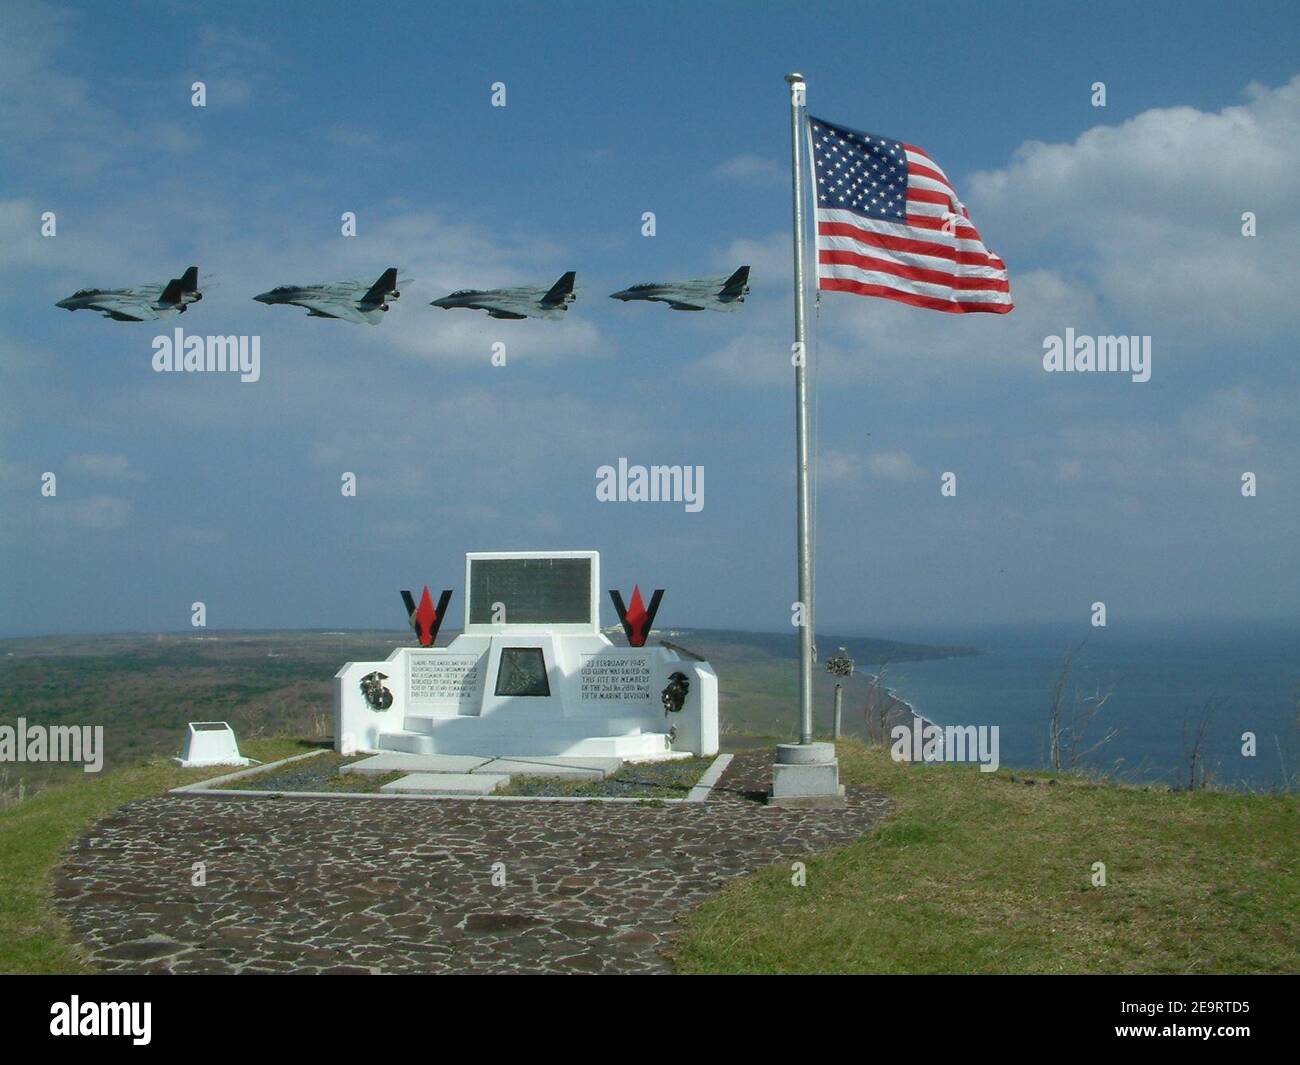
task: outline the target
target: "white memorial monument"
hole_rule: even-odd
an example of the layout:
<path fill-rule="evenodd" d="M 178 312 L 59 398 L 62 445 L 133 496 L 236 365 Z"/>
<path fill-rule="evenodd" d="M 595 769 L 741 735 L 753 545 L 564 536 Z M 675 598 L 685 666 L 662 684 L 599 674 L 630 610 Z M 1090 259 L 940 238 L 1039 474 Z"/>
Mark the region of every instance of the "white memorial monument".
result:
<path fill-rule="evenodd" d="M 464 630 L 446 647 L 400 647 L 384 661 L 347 663 L 335 676 L 335 744 L 342 753 L 395 751 L 419 754 L 463 754 L 493 756 L 610 756 L 634 761 L 718 753 L 717 677 L 707 662 L 663 646 L 617 647 L 600 631 L 600 555 L 595 551 L 470 553 L 466 556 Z"/>

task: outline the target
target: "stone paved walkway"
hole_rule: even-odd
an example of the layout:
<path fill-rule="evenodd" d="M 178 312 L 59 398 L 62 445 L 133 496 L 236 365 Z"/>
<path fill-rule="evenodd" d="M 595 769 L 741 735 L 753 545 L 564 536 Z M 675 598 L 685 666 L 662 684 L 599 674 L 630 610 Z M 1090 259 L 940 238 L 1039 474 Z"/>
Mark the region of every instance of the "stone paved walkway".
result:
<path fill-rule="evenodd" d="M 667 805 L 272 799 L 165 796 L 133 802 L 100 821 L 71 847 L 55 884 L 56 904 L 99 969 L 126 972 L 373 972 L 377 973 L 668 972 L 664 955 L 679 915 L 718 890 L 726 880 L 755 869 L 847 843 L 869 831 L 890 809 L 889 799 L 850 792 L 847 810 L 815 812 L 771 809 L 754 800 L 767 789 L 771 750 L 737 754 L 709 802 Z M 206 887 L 191 886 L 194 862 L 206 862 Z M 506 887 L 492 886 L 493 863 L 505 863 Z"/>

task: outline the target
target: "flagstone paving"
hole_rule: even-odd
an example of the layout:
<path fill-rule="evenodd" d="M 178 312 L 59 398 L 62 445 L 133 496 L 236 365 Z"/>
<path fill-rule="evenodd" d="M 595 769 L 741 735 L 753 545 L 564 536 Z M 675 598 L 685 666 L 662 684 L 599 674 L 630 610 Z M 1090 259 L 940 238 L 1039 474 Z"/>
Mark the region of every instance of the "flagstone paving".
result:
<path fill-rule="evenodd" d="M 738 753 L 710 799 L 704 803 L 646 804 L 224 798 L 168 795 L 131 803 L 98 822 L 70 848 L 55 884 L 56 904 L 96 967 L 114 972 L 497 973 L 523 972 L 656 973 L 671 971 L 666 958 L 678 917 L 740 874 L 850 842 L 868 832 L 892 808 L 889 799 L 849 789 L 847 808 L 835 811 L 774 810 L 757 801 L 769 786 L 771 749 Z M 204 863 L 205 886 L 193 885 L 198 862 Z M 494 885 L 494 864 L 502 863 L 505 886 Z"/>

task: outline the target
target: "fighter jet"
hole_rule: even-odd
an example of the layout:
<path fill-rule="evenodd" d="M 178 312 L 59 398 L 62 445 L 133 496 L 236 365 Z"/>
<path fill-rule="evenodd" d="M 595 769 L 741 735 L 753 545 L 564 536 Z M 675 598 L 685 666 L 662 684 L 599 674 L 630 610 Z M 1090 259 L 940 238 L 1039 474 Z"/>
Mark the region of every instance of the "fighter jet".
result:
<path fill-rule="evenodd" d="M 749 290 L 748 281 L 750 267 L 744 264 L 728 278 L 697 279 L 679 282 L 638 284 L 612 294 L 611 297 L 622 301 L 639 300 L 667 303 L 672 310 L 695 311 L 707 309 L 723 311 L 736 311 Z"/>
<path fill-rule="evenodd" d="M 253 297 L 257 301 L 267 304 L 288 304 L 306 308 L 309 317 L 340 319 L 359 324 L 378 325 L 389 308 L 388 300 L 401 297 L 397 287 L 397 268 L 389 267 L 373 284 L 363 281 L 344 281 L 303 286 L 283 285 Z"/>
<path fill-rule="evenodd" d="M 184 312 L 189 304 L 203 299 L 198 287 L 198 267 L 190 266 L 180 278 L 173 278 L 164 285 L 152 284 L 119 289 L 82 289 L 55 305 L 68 310 L 91 309 L 115 321 L 144 321 L 168 318 Z"/>
<path fill-rule="evenodd" d="M 567 305 L 575 300 L 573 292 L 575 271 L 567 271 L 549 290 L 539 286 L 526 286 L 488 290 L 458 290 L 445 297 L 432 301 L 432 305 L 445 309 L 458 308 L 479 309 L 498 319 L 522 319 L 530 317 L 559 318 L 567 309 Z"/>

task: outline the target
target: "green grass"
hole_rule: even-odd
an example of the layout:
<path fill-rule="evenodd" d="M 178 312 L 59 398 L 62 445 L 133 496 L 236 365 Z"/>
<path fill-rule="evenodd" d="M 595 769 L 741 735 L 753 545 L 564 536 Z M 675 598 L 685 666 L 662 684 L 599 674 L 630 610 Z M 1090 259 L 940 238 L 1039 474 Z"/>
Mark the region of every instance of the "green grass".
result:
<path fill-rule="evenodd" d="M 0 812 L 0 973 L 50 974 L 88 972 L 51 903 L 52 875 L 65 848 L 95 820 L 131 800 L 162 793 L 173 787 L 206 779 L 222 771 L 210 768 L 185 770 L 169 759 L 155 758 L 138 765 L 100 774 L 77 773 Z M 307 744 L 293 739 L 255 739 L 241 744 L 243 754 L 268 762 L 313 749 Z"/>
<path fill-rule="evenodd" d="M 405 776 L 404 771 L 379 774 L 354 773 L 344 774 L 339 771 L 341 767 L 363 759 L 358 756 L 344 756 L 332 750 L 309 759 L 303 759 L 277 769 L 245 776 L 218 786 L 223 790 L 236 790 L 282 792 L 360 793 L 380 793 L 384 785 Z"/>
<path fill-rule="evenodd" d="M 844 849 L 807 860 L 807 887 L 793 887 L 788 864 L 740 879 L 688 916 L 674 955 L 678 970 L 690 973 L 1296 973 L 1300 966 L 1300 796 L 1209 792 L 1183 793 L 1123 786 L 1021 771 L 984 774 L 965 766 L 910 767 L 893 763 L 885 751 L 843 740 L 839 745 L 842 779 L 894 797 L 898 808 L 876 833 Z M 1092 863 L 1105 862 L 1107 887 L 1091 887 Z"/>

